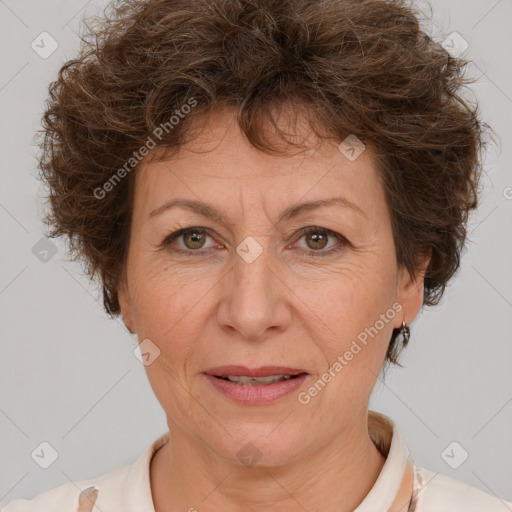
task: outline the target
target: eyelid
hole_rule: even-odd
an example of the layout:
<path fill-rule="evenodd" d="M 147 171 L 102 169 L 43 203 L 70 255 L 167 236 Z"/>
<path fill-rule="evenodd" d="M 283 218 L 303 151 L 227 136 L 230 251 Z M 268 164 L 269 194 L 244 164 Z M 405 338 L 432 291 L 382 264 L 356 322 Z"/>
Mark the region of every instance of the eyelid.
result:
<path fill-rule="evenodd" d="M 310 225 L 299 229 L 296 233 L 295 231 L 294 237 L 299 237 L 299 238 L 311 232 L 320 231 L 320 232 L 324 232 L 331 236 L 341 238 L 339 239 L 344 239 L 344 237 L 340 234 L 334 231 L 327 228 L 322 228 L 324 227 L 314 225 Z"/>

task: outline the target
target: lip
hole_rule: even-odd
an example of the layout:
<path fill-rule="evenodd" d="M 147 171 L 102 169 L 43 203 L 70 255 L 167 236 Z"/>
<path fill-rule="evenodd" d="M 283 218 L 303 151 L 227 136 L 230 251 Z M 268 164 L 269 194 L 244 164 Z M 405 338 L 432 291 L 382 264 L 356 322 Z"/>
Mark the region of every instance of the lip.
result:
<path fill-rule="evenodd" d="M 227 366 L 222 366 L 209 369 L 205 372 L 207 375 L 220 377 L 225 376 L 238 376 L 259 377 L 263 377 L 273 375 L 298 375 L 302 373 L 307 373 L 305 370 L 301 369 L 277 366 L 264 366 L 251 369 L 244 366 L 236 365 L 229 365 Z"/>
<path fill-rule="evenodd" d="M 210 374 L 205 373 L 204 375 L 214 388 L 228 398 L 239 404 L 248 405 L 263 405 L 272 403 L 292 393 L 297 390 L 310 375 L 306 373 L 303 373 L 294 378 L 288 380 L 266 385 L 244 386 L 219 378 Z M 257 370 L 267 371 L 269 367 L 265 367 Z M 267 375 L 275 375 L 275 373 L 267 373 Z M 277 375 L 283 375 L 283 373 L 277 373 Z M 227 375 L 234 375 L 232 372 Z M 264 375 L 255 375 L 259 377 Z"/>

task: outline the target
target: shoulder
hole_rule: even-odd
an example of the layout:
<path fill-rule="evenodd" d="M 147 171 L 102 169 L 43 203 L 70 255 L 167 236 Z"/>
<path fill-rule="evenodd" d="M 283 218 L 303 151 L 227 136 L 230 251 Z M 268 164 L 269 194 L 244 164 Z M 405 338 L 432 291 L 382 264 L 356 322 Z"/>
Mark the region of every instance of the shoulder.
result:
<path fill-rule="evenodd" d="M 92 479 L 66 483 L 43 492 L 30 499 L 15 499 L 0 509 L 0 512 L 63 512 L 91 512 L 95 503 L 100 510 L 115 510 L 119 505 L 119 499 L 128 479 L 132 465 L 126 465 Z"/>
<path fill-rule="evenodd" d="M 418 481 L 415 512 L 503 512 L 512 511 L 512 503 L 481 490 L 464 482 L 441 473 L 437 473 L 424 468 L 417 467 L 417 475 Z"/>
<path fill-rule="evenodd" d="M 151 493 L 150 474 L 150 464 L 153 453 L 170 440 L 168 431 L 152 442 L 134 462 L 104 473 L 96 478 L 66 483 L 46 491 L 30 499 L 14 499 L 4 507 L 0 508 L 0 512 L 90 512 L 94 509 L 103 511 L 126 510 L 131 507 L 137 510 L 154 511 Z"/>

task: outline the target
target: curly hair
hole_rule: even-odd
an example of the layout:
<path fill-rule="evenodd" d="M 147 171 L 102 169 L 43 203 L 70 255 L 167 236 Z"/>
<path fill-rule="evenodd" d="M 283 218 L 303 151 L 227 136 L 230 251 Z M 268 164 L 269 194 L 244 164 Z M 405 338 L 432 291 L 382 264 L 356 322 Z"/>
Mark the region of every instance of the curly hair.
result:
<path fill-rule="evenodd" d="M 108 5 L 102 16 L 88 20 L 78 55 L 61 66 L 57 80 L 51 83 L 42 123 L 39 163 L 40 179 L 47 185 L 50 208 L 44 220 L 51 229 L 49 237 L 66 235 L 72 259 L 80 259 L 89 278 L 100 275 L 104 308 L 111 317 L 120 313 L 118 287 L 124 271 L 130 233 L 133 172 L 144 149 L 157 133 L 159 147 L 176 149 L 192 136 L 192 120 L 206 117 L 217 107 L 234 107 L 241 132 L 254 147 L 272 154 L 280 151 L 265 134 L 264 126 L 276 126 L 272 107 L 287 104 L 307 115 L 312 130 L 319 137 L 341 139 L 353 134 L 374 150 L 390 208 L 397 263 L 413 275 L 419 270 L 417 256 L 429 250 L 432 257 L 424 275 L 424 305 L 437 305 L 450 278 L 456 273 L 467 232 L 468 213 L 477 207 L 485 123 L 479 119 L 478 106 L 465 101 L 462 87 L 473 81 L 463 76 L 467 61 L 452 56 L 420 27 L 421 14 L 403 0 L 125 0 Z M 397 329 L 393 331 L 385 361 L 397 363 Z M 179 123 L 168 122 L 179 115 Z"/>

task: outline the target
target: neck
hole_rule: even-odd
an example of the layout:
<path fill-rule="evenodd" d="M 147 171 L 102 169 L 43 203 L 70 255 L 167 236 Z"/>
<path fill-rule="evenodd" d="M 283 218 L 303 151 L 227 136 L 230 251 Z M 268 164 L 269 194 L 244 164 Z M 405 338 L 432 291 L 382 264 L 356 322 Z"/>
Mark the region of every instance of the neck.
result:
<path fill-rule="evenodd" d="M 222 459 L 177 428 L 170 429 L 171 441 L 157 451 L 151 462 L 150 475 L 152 494 L 156 512 L 192 511 L 211 512 L 221 510 L 228 512 L 248 512 L 294 510 L 322 510 L 326 512 L 351 512 L 361 503 L 373 486 L 381 470 L 385 460 L 368 436 L 367 411 L 363 416 L 355 420 L 335 439 L 311 454 L 305 455 L 286 465 L 278 466 L 255 466 L 250 468 Z"/>

